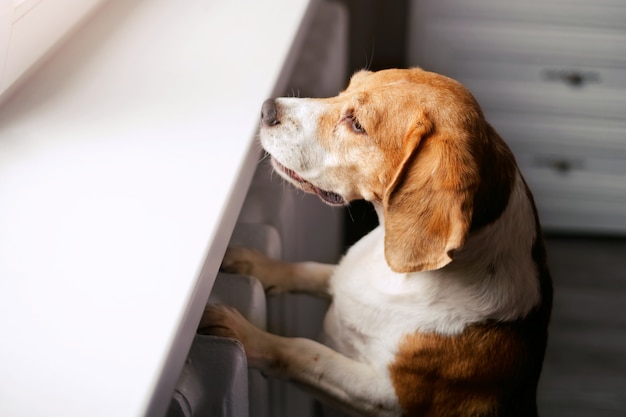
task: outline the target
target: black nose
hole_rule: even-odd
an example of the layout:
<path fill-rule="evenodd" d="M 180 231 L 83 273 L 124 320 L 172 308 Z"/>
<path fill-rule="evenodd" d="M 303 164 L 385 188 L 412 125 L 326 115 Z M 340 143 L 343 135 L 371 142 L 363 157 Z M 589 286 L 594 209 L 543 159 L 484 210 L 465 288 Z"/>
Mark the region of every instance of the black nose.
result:
<path fill-rule="evenodd" d="M 261 116 L 262 123 L 266 126 L 273 126 L 280 123 L 277 116 L 277 111 L 276 104 L 274 99 L 268 99 L 263 102 Z"/>

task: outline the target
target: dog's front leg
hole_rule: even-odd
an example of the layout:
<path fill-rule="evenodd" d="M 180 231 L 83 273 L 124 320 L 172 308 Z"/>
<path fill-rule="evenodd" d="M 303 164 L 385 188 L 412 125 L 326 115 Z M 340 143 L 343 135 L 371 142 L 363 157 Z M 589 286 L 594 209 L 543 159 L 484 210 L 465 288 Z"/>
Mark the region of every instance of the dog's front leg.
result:
<path fill-rule="evenodd" d="M 386 369 L 376 369 L 369 365 L 355 361 L 321 344 L 309 339 L 281 337 L 261 330 L 250 323 L 233 308 L 225 306 L 208 305 L 205 311 L 199 327 L 201 332 L 239 340 L 244 346 L 249 366 L 260 370 L 268 376 L 289 380 L 309 391 L 322 401 L 343 411 L 358 416 L 400 416 L 401 412 Z"/>
<path fill-rule="evenodd" d="M 227 249 L 221 268 L 224 272 L 238 273 L 252 276 L 259 279 L 269 296 L 285 292 L 294 292 L 307 293 L 323 297 L 330 298 L 329 285 L 329 279 L 336 266 L 312 262 L 290 263 L 272 259 L 253 249 L 232 247 Z"/>

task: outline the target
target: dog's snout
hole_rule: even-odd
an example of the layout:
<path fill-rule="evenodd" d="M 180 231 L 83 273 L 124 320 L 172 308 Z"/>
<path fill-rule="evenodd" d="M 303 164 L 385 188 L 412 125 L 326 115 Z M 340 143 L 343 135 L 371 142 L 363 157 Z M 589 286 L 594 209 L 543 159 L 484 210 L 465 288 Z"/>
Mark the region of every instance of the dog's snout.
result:
<path fill-rule="evenodd" d="M 280 123 L 278 118 L 277 111 L 276 103 L 274 99 L 266 99 L 262 106 L 261 118 L 262 122 L 265 126 L 273 126 Z"/>

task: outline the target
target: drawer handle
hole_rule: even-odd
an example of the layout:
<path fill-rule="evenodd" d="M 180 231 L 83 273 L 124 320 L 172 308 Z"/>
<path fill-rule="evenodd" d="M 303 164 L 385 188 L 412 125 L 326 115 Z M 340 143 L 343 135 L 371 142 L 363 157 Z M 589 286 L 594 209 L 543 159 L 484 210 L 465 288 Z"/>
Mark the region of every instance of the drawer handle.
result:
<path fill-rule="evenodd" d="M 571 163 L 567 160 L 562 159 L 560 160 L 554 160 L 551 165 L 553 169 L 560 173 L 564 174 L 569 172 L 573 167 Z"/>
<path fill-rule="evenodd" d="M 535 166 L 543 168 L 547 168 L 552 170 L 559 174 L 565 175 L 575 170 L 579 170 L 584 169 L 584 164 L 582 160 L 576 159 L 570 159 L 554 157 L 541 157 L 537 156 L 539 157 L 535 157 L 534 164 Z"/>
<path fill-rule="evenodd" d="M 550 81 L 562 82 L 572 87 L 577 88 L 590 83 L 600 83 L 600 76 L 598 72 L 592 71 L 565 70 L 553 69 L 549 69 L 544 71 L 544 75 L 547 80 Z"/>

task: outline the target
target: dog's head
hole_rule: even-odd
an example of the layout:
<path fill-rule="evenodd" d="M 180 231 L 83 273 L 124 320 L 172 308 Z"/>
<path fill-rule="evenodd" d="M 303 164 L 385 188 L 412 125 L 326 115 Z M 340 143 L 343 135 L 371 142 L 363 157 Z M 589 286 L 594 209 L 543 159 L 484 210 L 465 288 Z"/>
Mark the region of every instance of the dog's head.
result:
<path fill-rule="evenodd" d="M 416 68 L 408 70 L 360 71 L 353 76 L 347 88 L 336 97 L 321 99 L 282 98 L 267 100 L 263 105 L 260 137 L 262 145 L 271 156 L 275 170 L 297 187 L 317 195 L 329 204 L 342 205 L 356 199 L 365 199 L 381 207 L 384 213 L 385 255 L 389 266 L 399 273 L 441 268 L 449 263 L 455 251 L 461 248 L 470 231 L 495 221 L 506 205 L 516 166 L 508 149 L 486 122 L 473 96 L 459 83 L 443 76 Z"/>

